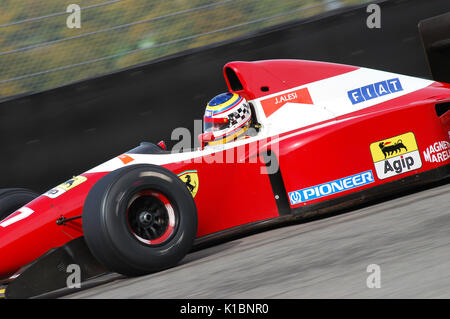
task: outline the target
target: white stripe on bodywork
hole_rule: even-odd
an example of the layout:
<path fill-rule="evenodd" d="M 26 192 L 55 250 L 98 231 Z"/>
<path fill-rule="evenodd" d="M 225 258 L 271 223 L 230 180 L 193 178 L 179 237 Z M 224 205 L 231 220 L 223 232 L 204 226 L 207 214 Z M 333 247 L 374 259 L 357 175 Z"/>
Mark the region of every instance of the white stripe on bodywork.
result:
<path fill-rule="evenodd" d="M 350 113 L 394 99 L 424 88 L 435 82 L 433 81 L 382 71 L 360 68 L 360 69 L 308 85 L 308 89 L 312 98 L 314 104 L 321 105 L 338 116 Z M 399 78 L 404 90 L 378 97 L 353 105 L 350 100 L 347 94 L 348 91 L 379 82 L 389 80 L 395 78 Z"/>
<path fill-rule="evenodd" d="M 295 103 L 287 103 L 268 117 L 265 116 L 260 100 L 283 95 L 303 88 L 307 88 L 311 97 L 314 106 L 318 106 L 327 112 L 328 117 L 331 118 L 355 112 L 411 93 L 431 85 L 435 81 L 428 80 L 382 71 L 363 68 L 329 78 L 269 95 L 252 101 L 257 110 L 259 122 L 264 125 L 270 125 L 275 134 L 280 134 L 304 126 L 301 122 L 307 122 L 307 125 L 314 124 L 309 121 L 305 121 L 305 104 Z M 346 92 L 379 82 L 389 80 L 394 78 L 398 78 L 403 87 L 402 91 L 397 92 L 378 97 L 356 104 L 352 104 Z M 290 123 L 298 119 L 300 119 L 300 125 L 294 128 Z M 317 122 L 329 119 L 325 116 Z M 314 117 L 317 115 L 312 113 L 309 117 Z M 299 106 L 296 108 L 292 106 Z"/>
<path fill-rule="evenodd" d="M 16 214 L 15 216 L 8 218 L 7 218 L 1 223 L 0 224 L 1 227 L 6 227 L 21 220 L 26 218 L 35 212 L 31 209 L 27 207 L 23 207 L 10 215 Z"/>
<path fill-rule="evenodd" d="M 127 154 L 135 160 L 125 165 L 117 158 L 112 159 L 92 169 L 86 173 L 108 172 L 125 166 L 144 163 L 159 165 L 185 161 L 253 142 L 274 137 L 286 132 L 334 118 L 343 115 L 352 113 L 411 93 L 424 88 L 434 83 L 433 81 L 382 71 L 362 68 L 353 71 L 270 95 L 252 101 L 259 121 L 263 126 L 258 136 L 225 144 L 190 152 L 167 154 Z M 347 95 L 348 91 L 378 82 L 398 78 L 404 90 L 382 96 L 353 105 Z M 303 88 L 307 88 L 312 98 L 313 105 L 296 103 L 287 103 L 268 117 L 265 117 L 260 101 L 272 97 L 282 95 Z M 332 121 L 327 123 L 296 132 L 281 139 L 305 132 L 336 124 Z M 344 122 L 355 118 L 355 117 L 340 120 L 339 122 Z M 272 143 L 280 140 L 276 137 Z"/>

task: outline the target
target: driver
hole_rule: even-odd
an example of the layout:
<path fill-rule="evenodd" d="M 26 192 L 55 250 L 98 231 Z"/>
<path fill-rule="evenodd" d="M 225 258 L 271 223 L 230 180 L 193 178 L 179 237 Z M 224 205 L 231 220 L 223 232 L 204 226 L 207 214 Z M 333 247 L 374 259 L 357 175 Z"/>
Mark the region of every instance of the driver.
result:
<path fill-rule="evenodd" d="M 246 100 L 238 94 L 228 92 L 216 96 L 207 104 L 204 116 L 203 133 L 199 137 L 200 142 L 208 146 L 223 144 L 249 137 L 248 130 L 252 124 L 251 121 L 251 110 Z"/>

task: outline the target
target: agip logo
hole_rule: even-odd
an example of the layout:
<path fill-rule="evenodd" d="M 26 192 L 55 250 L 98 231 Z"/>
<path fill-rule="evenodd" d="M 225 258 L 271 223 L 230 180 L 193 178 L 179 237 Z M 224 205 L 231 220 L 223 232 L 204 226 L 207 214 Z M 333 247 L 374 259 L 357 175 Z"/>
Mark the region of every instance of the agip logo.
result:
<path fill-rule="evenodd" d="M 370 145 L 370 150 L 377 175 L 379 179 L 384 179 L 405 173 L 420 168 L 422 164 L 420 155 L 415 137 L 412 131 L 404 134 L 396 136 L 383 140 L 375 142 Z"/>
<path fill-rule="evenodd" d="M 185 171 L 177 175 L 183 181 L 193 197 L 195 197 L 198 191 L 199 185 L 199 180 L 197 172 L 197 170 L 188 170 L 190 171 Z"/>

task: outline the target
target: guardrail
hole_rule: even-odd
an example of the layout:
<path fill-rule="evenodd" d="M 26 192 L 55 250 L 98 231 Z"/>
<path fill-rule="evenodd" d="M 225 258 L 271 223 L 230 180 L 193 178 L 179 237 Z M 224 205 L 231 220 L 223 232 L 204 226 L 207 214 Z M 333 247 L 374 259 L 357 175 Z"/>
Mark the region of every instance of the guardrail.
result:
<path fill-rule="evenodd" d="M 28 5 L 24 2 L 12 2 L 3 9 L 10 14 L 31 14 L 40 8 L 58 10 L 57 12 L 41 14 L 4 23 L 0 16 L 0 33 L 3 39 L 0 44 L 0 97 L 32 91 L 39 91 L 110 72 L 183 50 L 231 38 L 252 31 L 283 22 L 306 17 L 334 8 L 369 1 L 367 0 L 290 0 L 281 1 L 273 0 L 210 0 L 198 2 L 188 1 L 178 1 L 176 7 L 168 1 L 113 0 L 80 7 L 80 28 L 69 29 L 65 24 L 71 13 L 64 10 L 68 3 L 56 5 L 44 4 L 38 7 Z"/>

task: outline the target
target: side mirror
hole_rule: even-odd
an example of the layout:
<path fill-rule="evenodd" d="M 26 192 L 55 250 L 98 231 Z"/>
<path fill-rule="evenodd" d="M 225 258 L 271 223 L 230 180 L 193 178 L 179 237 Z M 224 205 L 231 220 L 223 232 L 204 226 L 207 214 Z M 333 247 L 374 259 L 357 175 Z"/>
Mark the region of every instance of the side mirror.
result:
<path fill-rule="evenodd" d="M 161 141 L 157 143 L 157 147 L 158 145 L 161 149 L 166 150 L 166 146 L 164 141 L 162 139 Z"/>

